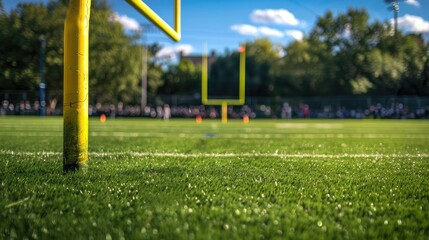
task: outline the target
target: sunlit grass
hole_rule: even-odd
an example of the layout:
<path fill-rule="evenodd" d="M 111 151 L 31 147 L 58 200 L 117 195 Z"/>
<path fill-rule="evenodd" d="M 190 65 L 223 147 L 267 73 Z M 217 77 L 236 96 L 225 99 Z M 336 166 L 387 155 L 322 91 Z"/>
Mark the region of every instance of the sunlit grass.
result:
<path fill-rule="evenodd" d="M 426 239 L 429 233 L 429 121 L 268 121 L 251 121 L 248 125 L 234 120 L 225 125 L 217 121 L 203 121 L 202 125 L 190 120 L 176 120 L 170 121 L 129 119 L 108 121 L 103 124 L 93 118 L 90 122 L 90 166 L 87 173 L 62 174 L 62 123 L 60 118 L 0 118 L 0 238 L 83 239 L 271 239 L 279 238 L 304 239 L 324 238 L 351 239 Z"/>

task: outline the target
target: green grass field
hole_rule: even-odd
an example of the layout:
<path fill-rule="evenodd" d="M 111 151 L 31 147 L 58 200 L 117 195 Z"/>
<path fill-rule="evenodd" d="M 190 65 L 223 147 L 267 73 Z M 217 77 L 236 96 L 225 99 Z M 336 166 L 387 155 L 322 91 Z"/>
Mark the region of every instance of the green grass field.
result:
<path fill-rule="evenodd" d="M 172 120 L 165 122 L 160 120 L 118 119 L 101 123 L 96 119 L 90 119 L 90 159 L 88 172 L 62 174 L 62 118 L 2 117 L 0 121 L 0 239 L 244 239 L 429 239 L 429 121 L 371 120 L 309 120 L 305 121 L 255 120 L 246 125 L 238 121 L 221 124 L 219 120 L 198 124 L 190 120 Z"/>

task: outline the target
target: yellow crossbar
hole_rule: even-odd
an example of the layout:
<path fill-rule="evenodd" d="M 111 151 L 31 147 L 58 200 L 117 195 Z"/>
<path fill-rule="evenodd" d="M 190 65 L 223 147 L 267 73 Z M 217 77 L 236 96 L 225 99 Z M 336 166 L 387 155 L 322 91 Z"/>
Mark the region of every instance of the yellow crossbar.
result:
<path fill-rule="evenodd" d="M 181 35 L 180 21 L 181 19 L 180 0 L 175 0 L 174 29 L 169 25 L 160 17 L 147 5 L 141 0 L 126 0 L 129 4 L 142 14 L 171 38 L 172 40 L 176 41 L 180 41 Z"/>

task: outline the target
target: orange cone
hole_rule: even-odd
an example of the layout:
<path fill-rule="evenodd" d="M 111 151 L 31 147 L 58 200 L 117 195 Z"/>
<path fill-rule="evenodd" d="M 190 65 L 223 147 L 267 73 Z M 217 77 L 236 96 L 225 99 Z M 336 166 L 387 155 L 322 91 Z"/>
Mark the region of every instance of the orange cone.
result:
<path fill-rule="evenodd" d="M 248 115 L 244 115 L 243 118 L 243 122 L 244 124 L 248 124 L 249 122 L 249 116 Z"/>
<path fill-rule="evenodd" d="M 105 114 L 101 114 L 100 117 L 100 122 L 102 123 L 106 122 L 106 115 Z"/>

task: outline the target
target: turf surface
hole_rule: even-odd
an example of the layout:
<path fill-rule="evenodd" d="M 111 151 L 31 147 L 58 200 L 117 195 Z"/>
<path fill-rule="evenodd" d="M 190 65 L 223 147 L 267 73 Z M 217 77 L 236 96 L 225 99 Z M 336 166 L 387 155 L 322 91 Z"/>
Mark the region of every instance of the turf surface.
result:
<path fill-rule="evenodd" d="M 62 120 L 58 118 L 2 117 L 0 121 L 0 239 L 228 239 L 348 239 L 429 239 L 429 121 L 372 120 L 346 121 L 323 120 L 293 121 L 255 120 L 247 124 L 235 120 L 223 125 L 218 121 L 203 121 L 202 125 L 190 120 L 173 120 L 166 122 L 160 120 L 116 119 L 102 123 L 94 119 L 90 119 L 90 159 L 88 172 L 62 174 Z"/>

